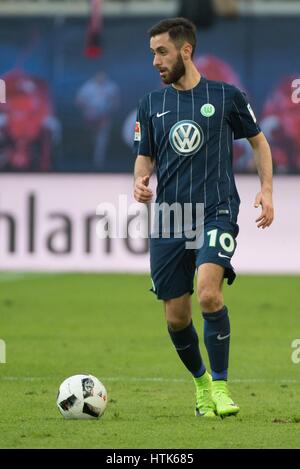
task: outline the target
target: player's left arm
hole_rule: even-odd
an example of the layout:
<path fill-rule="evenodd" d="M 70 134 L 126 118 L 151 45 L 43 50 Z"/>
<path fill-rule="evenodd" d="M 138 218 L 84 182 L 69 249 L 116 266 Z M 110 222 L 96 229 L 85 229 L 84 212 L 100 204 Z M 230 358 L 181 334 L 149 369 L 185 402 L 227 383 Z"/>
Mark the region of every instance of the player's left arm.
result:
<path fill-rule="evenodd" d="M 252 146 L 254 159 L 257 169 L 261 184 L 261 191 L 256 196 L 254 205 L 257 209 L 260 205 L 262 209 L 260 216 L 255 220 L 258 228 L 262 227 L 263 229 L 270 226 L 274 218 L 273 197 L 272 199 L 273 190 L 273 186 L 272 182 L 273 178 L 273 170 L 271 150 L 267 140 L 263 132 L 261 132 L 253 137 L 248 138 L 248 140 Z"/>

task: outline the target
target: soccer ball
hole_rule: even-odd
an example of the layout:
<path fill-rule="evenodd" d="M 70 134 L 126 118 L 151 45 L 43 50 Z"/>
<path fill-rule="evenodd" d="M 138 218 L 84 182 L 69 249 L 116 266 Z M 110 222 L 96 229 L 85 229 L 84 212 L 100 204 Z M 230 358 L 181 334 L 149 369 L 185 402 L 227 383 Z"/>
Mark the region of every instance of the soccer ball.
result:
<path fill-rule="evenodd" d="M 72 376 L 64 380 L 60 386 L 57 397 L 57 407 L 65 419 L 94 419 L 103 415 L 107 404 L 107 392 L 103 384 L 94 376 L 86 374 L 82 374 Z"/>

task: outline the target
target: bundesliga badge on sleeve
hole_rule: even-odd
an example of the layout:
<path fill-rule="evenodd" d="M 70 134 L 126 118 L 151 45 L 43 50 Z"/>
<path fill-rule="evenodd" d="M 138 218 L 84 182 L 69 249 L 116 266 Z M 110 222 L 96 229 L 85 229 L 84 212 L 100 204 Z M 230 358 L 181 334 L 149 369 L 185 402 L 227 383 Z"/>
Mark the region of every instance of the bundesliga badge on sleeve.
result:
<path fill-rule="evenodd" d="M 135 141 L 141 141 L 141 131 L 140 122 L 136 121 L 135 127 L 134 140 Z"/>

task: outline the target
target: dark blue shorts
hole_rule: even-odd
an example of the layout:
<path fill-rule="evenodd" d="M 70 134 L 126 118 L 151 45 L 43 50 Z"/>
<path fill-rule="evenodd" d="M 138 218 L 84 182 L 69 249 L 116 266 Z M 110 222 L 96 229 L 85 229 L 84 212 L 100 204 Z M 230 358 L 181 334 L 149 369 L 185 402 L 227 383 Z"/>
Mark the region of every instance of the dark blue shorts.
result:
<path fill-rule="evenodd" d="M 193 293 L 194 276 L 197 268 L 204 263 L 213 263 L 225 267 L 224 276 L 230 286 L 232 284 L 236 276 L 231 260 L 236 248 L 236 239 L 239 229 L 238 225 L 226 221 L 205 223 L 204 230 L 204 241 L 202 246 L 198 249 L 186 249 L 186 239 L 182 238 L 178 239 L 174 238 L 165 239 L 159 238 L 150 238 L 150 258 L 152 285 L 152 291 L 156 294 L 158 299 L 166 300 L 179 297 L 186 293 Z"/>

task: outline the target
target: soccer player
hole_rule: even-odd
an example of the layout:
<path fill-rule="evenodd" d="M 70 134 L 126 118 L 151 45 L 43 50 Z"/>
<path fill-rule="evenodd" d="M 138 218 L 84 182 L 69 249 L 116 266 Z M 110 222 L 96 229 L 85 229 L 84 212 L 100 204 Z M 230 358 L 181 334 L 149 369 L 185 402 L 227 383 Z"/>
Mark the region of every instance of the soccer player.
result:
<path fill-rule="evenodd" d="M 247 138 L 251 145 L 261 184 L 261 190 L 256 196 L 254 206 L 261 207 L 261 212 L 256 221 L 259 228 L 269 227 L 273 220 L 272 187 L 272 161 L 270 148 L 256 121 L 255 116 L 245 96 L 238 88 L 222 82 L 210 81 L 200 74 L 193 62 L 196 40 L 196 29 L 193 23 L 183 18 L 164 19 L 150 29 L 150 49 L 153 55 L 153 63 L 166 87 L 148 94 L 140 102 L 135 130 L 135 148 L 136 158 L 134 174 L 134 197 L 140 203 L 150 203 L 153 195 L 149 185 L 150 178 L 156 167 L 157 179 L 157 190 L 156 203 L 171 206 L 174 202 L 183 207 L 185 203 L 192 205 L 193 228 L 197 222 L 195 204 L 204 204 L 204 238 L 202 246 L 187 249 L 187 236 L 179 237 L 173 222 L 170 226 L 170 237 L 166 237 L 160 225 L 159 236 L 150 236 L 150 257 L 153 292 L 163 301 L 169 335 L 182 362 L 192 375 L 196 388 L 196 415 L 208 418 L 231 416 L 238 413 L 240 407 L 232 401 L 227 385 L 230 333 L 228 309 L 224 304 L 222 289 L 224 278 L 231 285 L 236 277 L 231 261 L 235 250 L 238 231 L 237 219 L 240 201 L 235 184 L 232 168 L 232 139 Z M 197 334 L 192 321 L 191 299 L 195 270 L 197 270 L 197 293 L 204 320 L 204 340 L 210 363 L 211 375 L 207 372 L 200 353 Z"/>

